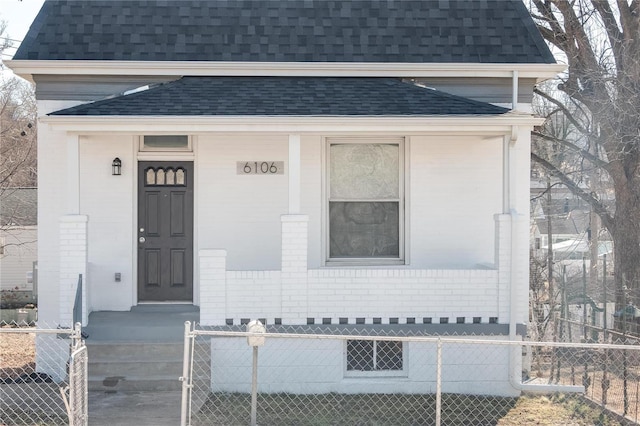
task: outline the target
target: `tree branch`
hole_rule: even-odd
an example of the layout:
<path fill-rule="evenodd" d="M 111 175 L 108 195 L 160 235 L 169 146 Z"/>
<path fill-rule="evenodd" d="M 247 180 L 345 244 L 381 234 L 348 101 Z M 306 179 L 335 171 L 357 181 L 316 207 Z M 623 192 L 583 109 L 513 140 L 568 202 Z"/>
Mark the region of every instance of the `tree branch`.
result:
<path fill-rule="evenodd" d="M 622 34 L 608 0 L 592 0 L 593 5 L 601 17 L 609 39 L 617 66 L 618 66 L 622 63 L 621 46 Z"/>
<path fill-rule="evenodd" d="M 608 172 L 609 162 L 604 161 L 587 151 L 564 139 L 558 138 L 536 131 L 532 131 L 532 135 L 553 142 L 558 143 L 570 149 L 586 159 L 592 163 L 596 166 L 602 168 Z"/>
<path fill-rule="evenodd" d="M 602 223 L 613 235 L 615 226 L 614 223 L 613 218 L 602 203 L 590 193 L 580 187 L 553 164 L 532 152 L 531 155 L 531 160 L 539 164 L 547 170 L 555 177 L 559 179 L 573 193 L 591 205 L 594 211 L 598 214 L 602 221 Z"/>
<path fill-rule="evenodd" d="M 572 113 L 568 110 L 564 104 L 536 87 L 534 87 L 534 93 L 537 94 L 555 105 L 561 110 L 563 111 L 566 117 L 576 128 L 579 132 L 589 136 L 589 137 L 599 141 L 599 138 L 593 134 L 580 123 L 576 120 Z"/>

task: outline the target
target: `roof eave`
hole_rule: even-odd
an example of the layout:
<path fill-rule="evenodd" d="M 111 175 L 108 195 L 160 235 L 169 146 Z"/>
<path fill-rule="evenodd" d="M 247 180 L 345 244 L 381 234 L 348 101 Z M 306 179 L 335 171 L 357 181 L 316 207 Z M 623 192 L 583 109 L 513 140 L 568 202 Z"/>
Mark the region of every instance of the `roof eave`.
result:
<path fill-rule="evenodd" d="M 109 61 L 57 60 L 12 60 L 4 62 L 16 75 L 32 80 L 33 75 L 136 75 L 159 76 L 286 76 L 363 77 L 512 77 L 515 70 L 521 78 L 534 78 L 538 81 L 553 78 L 566 69 L 566 65 L 554 63 L 550 64 L 514 63 L 366 63 L 322 62 L 247 62 L 183 61 Z"/>
<path fill-rule="evenodd" d="M 444 116 L 45 116 L 38 120 L 54 129 L 77 134 L 108 134 L 113 133 L 144 134 L 157 134 L 181 132 L 187 134 L 198 134 L 214 132 L 308 133 L 333 133 L 364 132 L 414 134 L 439 134 L 508 135 L 513 134 L 514 128 L 522 126 L 526 128 L 542 124 L 544 119 L 521 113 L 511 112 L 500 115 Z"/>

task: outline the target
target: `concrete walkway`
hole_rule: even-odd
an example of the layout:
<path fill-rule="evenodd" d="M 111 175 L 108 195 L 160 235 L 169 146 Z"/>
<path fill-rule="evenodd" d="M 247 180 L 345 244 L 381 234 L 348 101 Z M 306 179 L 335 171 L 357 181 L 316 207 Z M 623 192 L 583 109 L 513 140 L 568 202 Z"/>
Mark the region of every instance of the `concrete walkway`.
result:
<path fill-rule="evenodd" d="M 153 392 L 149 391 L 127 392 L 116 392 L 112 393 L 101 391 L 90 391 L 89 396 L 89 426 L 175 426 L 180 424 L 181 391 L 165 391 Z"/>

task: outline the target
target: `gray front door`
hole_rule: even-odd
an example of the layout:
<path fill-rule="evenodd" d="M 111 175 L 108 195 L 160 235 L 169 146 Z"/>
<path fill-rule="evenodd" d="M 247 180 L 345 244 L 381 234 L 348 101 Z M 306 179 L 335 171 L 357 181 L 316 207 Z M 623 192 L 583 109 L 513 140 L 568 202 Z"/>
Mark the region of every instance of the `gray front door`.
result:
<path fill-rule="evenodd" d="M 193 162 L 157 162 L 139 162 L 138 207 L 138 301 L 193 301 Z"/>

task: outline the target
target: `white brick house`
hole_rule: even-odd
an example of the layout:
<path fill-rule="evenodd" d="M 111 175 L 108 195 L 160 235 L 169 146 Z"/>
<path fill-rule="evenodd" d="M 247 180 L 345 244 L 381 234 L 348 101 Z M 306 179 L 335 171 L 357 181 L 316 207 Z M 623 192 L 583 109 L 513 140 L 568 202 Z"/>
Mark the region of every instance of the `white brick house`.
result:
<path fill-rule="evenodd" d="M 123 311 L 147 302 L 187 302 L 199 306 L 203 325 L 237 325 L 259 317 L 269 324 L 359 325 L 420 327 L 432 334 L 447 332 L 520 338 L 527 322 L 530 130 L 541 122 L 529 113 L 533 84 L 560 71 L 519 0 L 478 2 L 217 2 L 148 3 L 145 8 L 114 1 L 46 2 L 9 67 L 35 82 L 39 113 L 39 270 L 42 319 L 69 325 L 78 273 L 85 276 L 84 323 L 92 311 Z M 506 367 L 500 394 L 512 394 Z M 122 172 L 111 170 L 117 158 Z"/>

